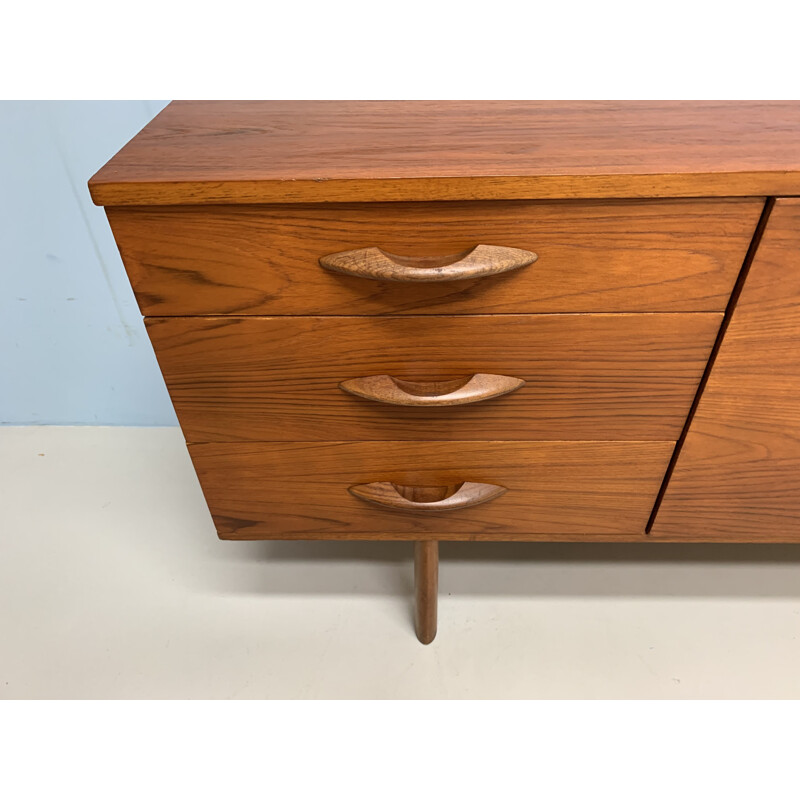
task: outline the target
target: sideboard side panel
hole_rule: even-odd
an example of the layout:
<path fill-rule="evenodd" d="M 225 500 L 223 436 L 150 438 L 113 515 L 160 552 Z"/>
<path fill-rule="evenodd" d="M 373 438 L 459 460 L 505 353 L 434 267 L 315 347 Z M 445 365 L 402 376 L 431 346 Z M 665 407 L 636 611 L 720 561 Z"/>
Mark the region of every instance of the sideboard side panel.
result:
<path fill-rule="evenodd" d="M 692 540 L 800 541 L 800 199 L 777 199 L 756 253 L 651 530 L 652 538 Z"/>

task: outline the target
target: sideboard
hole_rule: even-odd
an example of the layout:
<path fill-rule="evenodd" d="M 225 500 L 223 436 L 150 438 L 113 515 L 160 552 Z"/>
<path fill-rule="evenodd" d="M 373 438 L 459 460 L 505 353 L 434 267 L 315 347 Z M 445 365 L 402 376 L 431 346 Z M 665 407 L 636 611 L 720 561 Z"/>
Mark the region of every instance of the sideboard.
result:
<path fill-rule="evenodd" d="M 439 540 L 800 542 L 800 196 L 800 102 L 452 102 L 173 102 L 90 180 L 91 195 L 106 213 L 139 304 L 218 534 L 223 539 L 395 539 L 415 542 L 416 630 L 424 644 L 435 638 Z"/>

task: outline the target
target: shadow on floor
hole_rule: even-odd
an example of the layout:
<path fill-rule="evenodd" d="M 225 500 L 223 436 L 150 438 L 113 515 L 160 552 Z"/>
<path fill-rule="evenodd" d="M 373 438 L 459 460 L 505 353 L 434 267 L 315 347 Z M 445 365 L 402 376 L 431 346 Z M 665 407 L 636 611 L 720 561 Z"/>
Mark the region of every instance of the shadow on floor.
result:
<path fill-rule="evenodd" d="M 456 595 L 555 597 L 566 598 L 646 596 L 759 598 L 800 597 L 800 545 L 678 544 L 624 544 L 443 542 L 440 546 L 440 593 Z M 219 542 L 203 571 L 215 585 L 221 580 L 225 591 L 273 594 L 353 594 L 408 595 L 413 591 L 412 542 L 276 541 L 272 542 Z"/>

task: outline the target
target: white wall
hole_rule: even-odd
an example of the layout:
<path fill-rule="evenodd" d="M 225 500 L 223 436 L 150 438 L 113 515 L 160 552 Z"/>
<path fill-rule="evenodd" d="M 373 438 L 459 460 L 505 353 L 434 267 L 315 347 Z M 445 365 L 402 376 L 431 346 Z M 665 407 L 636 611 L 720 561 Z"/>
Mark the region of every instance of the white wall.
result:
<path fill-rule="evenodd" d="M 177 423 L 103 210 L 91 204 L 86 183 L 93 173 L 158 112 L 166 103 L 149 101 L 35 102 L 0 102 L 0 424 L 172 425 Z"/>

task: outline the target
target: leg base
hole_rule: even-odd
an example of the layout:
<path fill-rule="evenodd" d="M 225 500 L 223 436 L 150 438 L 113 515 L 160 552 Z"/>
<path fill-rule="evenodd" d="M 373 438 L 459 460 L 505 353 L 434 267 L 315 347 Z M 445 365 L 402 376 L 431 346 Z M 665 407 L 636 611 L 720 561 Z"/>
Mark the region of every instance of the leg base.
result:
<path fill-rule="evenodd" d="M 416 541 L 415 546 L 415 622 L 416 634 L 420 642 L 427 644 L 431 643 L 436 636 L 437 628 L 438 582 L 438 541 Z"/>

